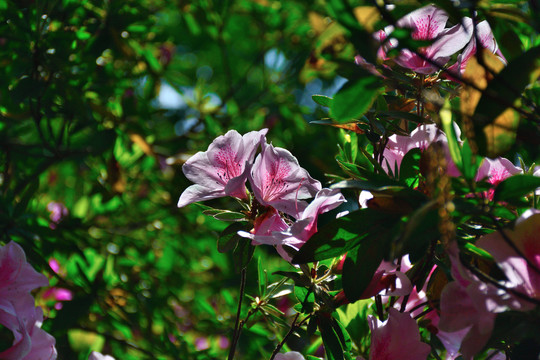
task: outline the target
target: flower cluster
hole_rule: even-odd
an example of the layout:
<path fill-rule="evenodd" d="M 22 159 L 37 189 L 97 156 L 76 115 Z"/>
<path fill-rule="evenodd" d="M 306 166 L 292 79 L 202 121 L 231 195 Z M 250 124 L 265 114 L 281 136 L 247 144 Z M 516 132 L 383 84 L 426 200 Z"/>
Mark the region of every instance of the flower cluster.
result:
<path fill-rule="evenodd" d="M 460 23 L 447 28 L 449 16 L 445 11 L 433 5 L 429 5 L 411 12 L 400 19 L 396 22 L 396 28 L 411 29 L 411 38 L 415 40 L 434 41 L 431 45 L 420 49 L 416 52 L 409 49 L 402 49 L 398 55 L 393 61 L 402 67 L 409 69 L 419 74 L 430 75 L 446 67 L 450 74 L 461 75 L 465 70 L 468 60 L 481 48 L 486 49 L 497 55 L 502 62 L 506 65 L 506 60 L 499 49 L 490 27 L 486 20 L 476 24 L 468 17 L 462 18 Z M 390 37 L 395 28 L 394 26 L 389 26 L 374 35 L 376 40 L 382 44 L 377 54 L 380 60 L 390 60 L 386 52 L 398 46 L 398 41 Z M 361 57 L 356 57 L 357 63 L 373 70 Z M 460 51 L 455 62 L 448 66 L 451 57 Z"/>
<path fill-rule="evenodd" d="M 410 267 L 405 258 L 400 261 L 401 271 L 395 271 L 396 265 L 382 263 L 361 298 L 365 299 L 375 295 L 408 296 L 404 306 L 402 297 L 388 310 L 389 319 L 384 323 L 371 318 L 370 325 L 372 340 L 369 359 L 388 358 L 407 358 L 400 355 L 403 349 L 396 349 L 391 340 L 401 334 L 407 334 L 408 340 L 403 342 L 415 345 L 410 359 L 425 359 L 429 351 L 420 341 L 418 328 L 410 316 L 423 318 L 447 350 L 447 359 L 455 359 L 459 356 L 469 359 L 482 350 L 491 336 L 497 314 L 508 310 L 527 311 L 533 309 L 540 299 L 540 241 L 540 211 L 531 208 L 516 220 L 514 230 L 496 231 L 480 238 L 475 244 L 490 253 L 506 277 L 498 286 L 486 282 L 466 267 L 460 260 L 457 244 L 453 243 L 448 252 L 452 265 L 452 280 L 442 290 L 438 310 L 422 315 L 423 307 L 431 302 L 426 293 L 429 278 L 438 268 L 434 266 L 422 289 L 411 288 L 409 279 L 404 274 Z M 388 172 L 398 172 L 403 158 L 412 149 L 425 150 L 432 142 L 439 142 L 445 151 L 448 164 L 447 175 L 455 177 L 461 175 L 450 157 L 446 135 L 433 124 L 420 126 L 408 136 L 391 135 L 383 154 L 383 168 Z M 524 172 L 505 158 L 484 158 L 475 176 L 475 181 L 483 181 L 492 186 L 486 193 L 475 195 L 493 201 L 494 187 L 511 176 Z M 368 208 L 371 195 L 364 190 L 359 198 L 360 206 Z M 341 293 L 337 300 L 341 303 L 348 302 Z M 390 283 L 387 277 L 393 273 Z M 498 359 L 500 354 L 494 354 L 494 358 Z M 403 331 L 408 325 L 410 330 Z M 396 309 L 404 311 L 399 313 Z"/>
<path fill-rule="evenodd" d="M 30 292 L 34 289 L 48 285 L 47 278 L 33 269 L 31 265 L 27 263 L 24 251 L 18 244 L 11 242 L 0 248 L 0 323 L 12 332 L 14 339 L 11 347 L 0 353 L 0 358 L 8 360 L 51 360 L 56 359 L 55 338 L 40 328 L 43 321 L 43 312 L 41 308 L 34 305 L 34 299 Z"/>
<path fill-rule="evenodd" d="M 254 245 L 265 244 L 276 246 L 278 251 L 283 258 L 291 260 L 290 252 L 285 246 L 298 250 L 317 230 L 317 219 L 319 214 L 332 210 L 346 200 L 338 190 L 322 189 L 320 182 L 314 179 L 299 165 L 298 161 L 288 150 L 268 144 L 265 137 L 268 129 L 241 134 L 232 130 L 214 140 L 206 152 L 199 152 L 186 161 L 182 169 L 187 178 L 195 183 L 181 194 L 178 205 L 182 207 L 191 203 L 226 196 L 231 196 L 244 201 L 251 209 L 246 212 L 253 223 L 253 228 L 250 232 L 240 231 L 239 235 L 252 239 Z M 252 193 L 247 190 L 245 182 L 249 182 Z M 304 200 L 312 197 L 316 198 L 309 204 Z M 255 157 L 260 146 L 261 152 Z"/>

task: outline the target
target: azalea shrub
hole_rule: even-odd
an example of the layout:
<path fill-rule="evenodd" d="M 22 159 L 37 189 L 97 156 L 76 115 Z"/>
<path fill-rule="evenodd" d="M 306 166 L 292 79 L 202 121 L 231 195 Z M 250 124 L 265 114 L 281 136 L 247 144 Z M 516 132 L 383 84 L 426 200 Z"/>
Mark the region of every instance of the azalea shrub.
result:
<path fill-rule="evenodd" d="M 535 1 L 449 2 L 279 1 L 164 1 L 114 2 L 62 0 L 54 2 L 0 1 L 3 22 L 0 43 L 1 75 L 6 86 L 0 89 L 0 130 L 2 145 L 0 176 L 0 359 L 239 359 L 312 360 L 538 359 L 540 355 L 540 85 L 540 22 Z"/>

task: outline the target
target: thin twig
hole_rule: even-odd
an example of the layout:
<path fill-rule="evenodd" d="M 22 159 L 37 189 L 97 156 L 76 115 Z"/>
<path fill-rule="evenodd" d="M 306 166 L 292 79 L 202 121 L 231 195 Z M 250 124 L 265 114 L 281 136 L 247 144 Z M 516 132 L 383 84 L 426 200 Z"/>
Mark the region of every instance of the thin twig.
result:
<path fill-rule="evenodd" d="M 287 340 L 298 327 L 302 325 L 296 323 L 296 322 L 300 314 L 301 313 L 297 313 L 294 319 L 288 332 L 282 340 L 276 347 L 272 353 L 270 360 L 273 360 L 275 357 L 279 352 L 286 342 Z M 300 323 L 302 324 L 304 321 Z"/>
<path fill-rule="evenodd" d="M 532 303 L 540 306 L 540 300 L 527 296 L 527 295 L 513 289 L 511 289 L 501 284 L 495 279 L 484 273 L 474 266 L 465 262 L 461 262 L 465 267 L 481 280 L 491 284 L 498 288 L 503 290 L 511 294 L 524 300 Z"/>
<path fill-rule="evenodd" d="M 235 324 L 235 328 L 231 342 L 231 346 L 228 357 L 228 360 L 232 360 L 234 358 L 235 350 L 239 336 L 241 310 L 242 300 L 243 300 L 246 281 L 247 270 L 245 266 L 241 271 L 241 275 L 240 292 L 239 296 L 237 312 Z"/>

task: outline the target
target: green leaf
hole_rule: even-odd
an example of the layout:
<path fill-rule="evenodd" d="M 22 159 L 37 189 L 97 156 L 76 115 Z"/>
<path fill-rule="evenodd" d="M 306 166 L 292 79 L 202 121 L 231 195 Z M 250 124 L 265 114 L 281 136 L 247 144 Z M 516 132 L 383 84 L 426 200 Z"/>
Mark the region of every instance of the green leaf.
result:
<path fill-rule="evenodd" d="M 487 260 L 493 260 L 493 258 L 491 254 L 483 249 L 478 247 L 471 243 L 466 243 L 464 247 L 464 248 L 470 252 Z"/>
<path fill-rule="evenodd" d="M 383 90 L 381 82 L 378 77 L 371 75 L 366 75 L 366 76 L 348 81 L 337 93 L 334 98 L 330 108 L 332 117 L 339 122 L 347 122 L 351 120 L 359 118 L 366 113 L 376 98 Z"/>
<path fill-rule="evenodd" d="M 323 260 L 341 255 L 359 245 L 362 240 L 371 235 L 375 235 L 380 233 L 396 220 L 396 216 L 368 208 L 359 210 L 332 221 L 322 228 L 316 233 L 301 247 L 299 252 L 292 258 L 292 263 L 298 264 Z"/>
<path fill-rule="evenodd" d="M 312 95 L 312 97 L 313 101 L 320 105 L 325 107 L 329 107 L 332 105 L 333 99 L 327 96 L 321 95 Z"/>
<path fill-rule="evenodd" d="M 409 187 L 413 187 L 417 184 L 419 177 L 420 169 L 421 149 L 416 148 L 407 152 L 404 157 L 401 163 L 399 170 L 399 178 L 400 182 L 405 183 Z"/>
<path fill-rule="evenodd" d="M 358 347 L 362 344 L 361 340 L 367 336 L 369 339 L 369 334 L 370 330 L 368 324 L 365 320 L 366 319 L 370 308 L 373 304 L 373 300 L 366 300 L 348 304 L 337 309 L 336 311 L 339 317 L 340 323 L 344 326 L 351 337 Z"/>
<path fill-rule="evenodd" d="M 440 233 L 438 229 L 439 220 L 437 204 L 432 200 L 418 207 L 412 214 L 401 232 L 401 236 L 398 243 L 394 244 L 392 256 L 398 258 L 406 254 L 410 255 L 411 261 L 415 261 L 423 256 L 430 243 L 440 238 Z"/>
<path fill-rule="evenodd" d="M 372 38 L 372 34 L 364 29 L 355 16 L 354 11 L 348 1 L 338 0 L 330 0 L 328 4 L 331 17 L 337 20 L 349 33 L 349 39 L 353 44 L 357 52 L 363 56 L 368 63 L 376 63 L 376 54 L 375 49 L 371 46 Z"/>
<path fill-rule="evenodd" d="M 321 335 L 328 360 L 342 360 L 351 358 L 347 350 L 351 348 L 351 339 L 342 325 L 328 313 L 319 313 L 317 317 L 317 322 Z"/>
<path fill-rule="evenodd" d="M 383 259 L 383 247 L 379 240 L 378 236 L 371 236 L 363 242 L 353 251 L 348 252 L 343 265 L 343 272 L 342 279 L 345 295 L 350 302 L 354 302 L 359 300 L 371 281 L 375 272 Z"/>
<path fill-rule="evenodd" d="M 267 274 L 266 269 L 263 268 L 262 263 L 262 259 L 260 256 L 257 263 L 258 267 L 258 277 L 259 293 L 262 299 L 265 296 L 268 283 L 268 278 Z"/>
<path fill-rule="evenodd" d="M 215 219 L 223 221 L 245 221 L 246 219 L 245 214 L 239 212 L 225 211 L 221 212 L 214 215 L 213 216 Z"/>
<path fill-rule="evenodd" d="M 452 113 L 449 100 L 446 98 L 444 105 L 439 114 L 442 122 L 443 128 L 447 136 L 449 149 L 452 159 L 456 165 L 458 169 L 463 169 L 463 162 L 460 148 L 458 142 L 457 135 L 454 128 L 452 120 Z"/>
<path fill-rule="evenodd" d="M 217 247 L 219 252 L 224 253 L 234 249 L 238 242 L 241 237 L 237 234 L 239 230 L 240 231 L 248 231 L 251 225 L 247 222 L 238 222 L 230 225 L 222 231 L 218 238 Z"/>
<path fill-rule="evenodd" d="M 506 179 L 499 184 L 495 189 L 494 197 L 494 201 L 504 201 L 514 203 L 524 196 L 532 192 L 537 188 L 540 187 L 540 177 L 535 176 L 531 175 L 515 175 Z"/>
<path fill-rule="evenodd" d="M 235 260 L 235 269 L 239 272 L 243 269 L 247 267 L 253 256 L 255 247 L 252 245 L 250 240 L 245 238 L 240 238 L 236 247 L 233 253 Z"/>
<path fill-rule="evenodd" d="M 296 297 L 300 303 L 301 307 L 300 311 L 304 313 L 308 314 L 313 312 L 315 300 L 315 296 L 313 291 L 313 287 L 311 286 L 307 288 L 305 287 L 297 286 L 293 289 Z"/>
<path fill-rule="evenodd" d="M 474 179 L 477 173 L 479 167 L 481 163 L 482 159 L 479 155 L 474 155 L 470 146 L 468 139 L 466 139 L 463 144 L 461 148 L 461 152 L 462 156 L 463 164 L 461 169 L 459 169 L 464 177 L 469 180 Z"/>
<path fill-rule="evenodd" d="M 380 111 L 376 113 L 379 117 L 386 120 L 397 119 L 401 119 L 409 121 L 420 124 L 422 124 L 426 123 L 426 119 L 416 114 L 411 113 L 402 111 Z"/>

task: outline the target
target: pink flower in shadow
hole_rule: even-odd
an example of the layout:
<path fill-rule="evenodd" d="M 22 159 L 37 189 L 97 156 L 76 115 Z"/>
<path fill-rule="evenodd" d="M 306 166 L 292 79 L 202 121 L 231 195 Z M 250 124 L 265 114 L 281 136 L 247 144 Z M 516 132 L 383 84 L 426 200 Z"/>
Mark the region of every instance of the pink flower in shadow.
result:
<path fill-rule="evenodd" d="M 411 132 L 410 136 L 404 136 L 395 134 L 389 137 L 388 142 L 383 153 L 384 160 L 382 164 L 383 169 L 388 173 L 391 171 L 397 177 L 396 171 L 399 172 L 402 160 L 410 150 L 418 148 L 423 151 L 431 144 L 435 142 L 442 143 L 447 163 L 447 171 L 449 176 L 459 176 L 460 173 L 453 161 L 449 151 L 447 138 L 444 132 L 439 129 L 435 124 L 424 124 L 419 126 Z M 458 127 L 455 126 L 458 139 L 461 133 Z"/>
<path fill-rule="evenodd" d="M 462 52 L 457 57 L 457 62 L 448 68 L 448 71 L 462 76 L 465 71 L 467 64 L 471 57 L 477 53 L 479 49 L 484 48 L 497 55 L 503 64 L 507 64 L 506 60 L 499 48 L 491 29 L 489 23 L 485 20 L 479 23 L 475 27 L 471 18 L 466 17 L 462 19 L 462 23 L 467 33 L 471 35 L 469 42 Z"/>
<path fill-rule="evenodd" d="M 460 50 L 469 42 L 471 35 L 460 23 L 450 28 L 445 28 L 448 18 L 448 14 L 444 11 L 432 5 L 429 5 L 411 12 L 397 21 L 396 25 L 400 28 L 407 28 L 412 29 L 411 37 L 415 40 L 435 40 L 430 46 L 417 50 L 423 57 L 408 49 L 403 49 L 395 60 L 398 65 L 412 70 L 418 73 L 427 75 L 435 72 L 441 69 L 449 60 L 451 56 Z"/>
<path fill-rule="evenodd" d="M 498 184 L 509 177 L 524 172 L 521 168 L 515 166 L 507 159 L 501 157 L 494 159 L 485 158 L 482 163 L 478 170 L 475 180 L 478 181 L 484 180 L 493 185 L 494 187 L 489 190 L 485 195 L 490 201 L 493 200 L 494 192 L 494 188 Z"/>
<path fill-rule="evenodd" d="M 388 311 L 388 319 L 382 322 L 369 314 L 368 321 L 371 332 L 371 346 L 369 360 L 425 360 L 430 352 L 430 346 L 420 341 L 420 335 L 417 323 L 408 312 L 402 313 L 392 307 Z"/>
<path fill-rule="evenodd" d="M 540 300 L 540 211 L 535 209 L 529 209 L 517 219 L 513 230 L 507 229 L 503 230 L 506 237 L 515 247 L 515 249 L 508 243 L 500 232 L 496 231 L 483 237 L 477 241 L 476 245 L 488 251 L 493 257 L 505 275 L 508 280 L 503 283 L 506 287 L 514 290 L 534 299 Z M 513 303 L 513 308 L 517 310 L 529 310 L 534 308 L 534 304 L 522 298 L 515 297 L 517 304 Z"/>

